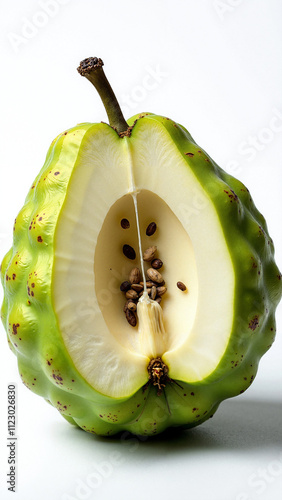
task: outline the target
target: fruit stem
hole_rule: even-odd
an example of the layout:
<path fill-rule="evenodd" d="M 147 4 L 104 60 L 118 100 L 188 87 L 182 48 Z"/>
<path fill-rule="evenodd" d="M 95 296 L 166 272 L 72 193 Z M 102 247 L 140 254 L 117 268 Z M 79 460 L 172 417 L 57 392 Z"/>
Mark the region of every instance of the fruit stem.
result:
<path fill-rule="evenodd" d="M 102 67 L 104 64 L 102 60 L 96 57 L 91 57 L 81 61 L 77 70 L 81 76 L 85 76 L 95 87 L 99 94 L 108 116 L 110 126 L 116 130 L 120 134 L 124 134 L 129 128 L 129 126 L 125 120 L 115 95 Z"/>

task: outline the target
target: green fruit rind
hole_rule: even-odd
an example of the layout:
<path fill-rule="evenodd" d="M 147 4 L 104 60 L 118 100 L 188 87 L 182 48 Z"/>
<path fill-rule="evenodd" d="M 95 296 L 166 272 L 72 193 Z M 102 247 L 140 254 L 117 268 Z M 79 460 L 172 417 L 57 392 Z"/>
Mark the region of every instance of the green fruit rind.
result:
<path fill-rule="evenodd" d="M 13 245 L 2 261 L 1 274 L 4 296 L 1 315 L 11 349 L 17 356 L 20 376 L 27 387 L 47 400 L 70 422 L 91 433 L 102 435 L 110 435 L 127 431 L 144 436 L 155 435 L 170 426 L 194 427 L 211 417 L 222 400 L 243 393 L 254 380 L 260 358 L 269 349 L 275 338 L 275 309 L 281 297 L 282 291 L 281 275 L 274 261 L 274 248 L 263 217 L 256 208 L 247 188 L 239 181 L 222 170 L 193 140 L 187 130 L 170 119 L 146 113 L 131 118 L 127 123 L 134 125 L 131 137 L 138 136 L 143 127 L 149 128 L 152 134 L 161 132 L 175 148 L 175 154 L 181 155 L 213 203 L 218 215 L 233 264 L 235 280 L 234 323 L 225 353 L 215 370 L 205 380 L 195 383 L 178 379 L 177 368 L 168 374 L 176 381 L 168 384 L 162 395 L 158 397 L 154 387 L 141 388 L 128 398 L 119 399 L 111 398 L 95 390 L 78 372 L 64 345 L 54 310 L 52 286 L 52 276 L 55 251 L 56 225 L 67 194 L 67 187 L 86 139 L 91 135 L 105 131 L 115 141 L 123 141 L 107 124 L 81 124 L 59 135 L 50 146 L 45 162 L 30 190 L 23 207 L 15 221 Z M 197 217 L 196 213 L 187 212 L 186 217 Z"/>

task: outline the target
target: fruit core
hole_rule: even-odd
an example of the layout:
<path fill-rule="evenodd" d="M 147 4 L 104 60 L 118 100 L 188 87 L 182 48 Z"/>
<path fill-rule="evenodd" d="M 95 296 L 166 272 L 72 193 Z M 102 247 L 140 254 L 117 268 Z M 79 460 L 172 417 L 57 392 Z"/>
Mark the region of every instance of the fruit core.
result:
<path fill-rule="evenodd" d="M 123 196 L 113 204 L 105 219 L 97 240 L 94 261 L 95 286 L 97 299 L 105 321 L 109 329 L 120 343 L 126 348 L 144 355 L 151 359 L 160 357 L 174 346 L 183 342 L 187 327 L 191 329 L 195 316 L 197 301 L 198 286 L 197 273 L 194 252 L 190 238 L 177 218 L 173 213 L 164 200 L 148 190 L 141 190 L 136 196 L 136 203 L 130 193 Z M 131 271 L 136 265 L 142 273 L 142 280 L 145 289 L 137 304 L 137 327 L 133 329 L 127 322 L 123 312 L 125 300 L 124 294 L 120 290 L 120 284 L 128 279 Z M 164 264 L 160 270 L 165 281 L 167 292 L 162 298 L 161 306 L 149 297 L 145 283 L 151 279 L 145 274 L 151 266 L 151 262 L 143 262 L 143 256 L 144 250 L 154 244 L 157 248 L 156 256 L 161 258 Z M 135 259 L 128 258 L 123 251 L 124 244 L 134 249 Z M 157 228 L 152 236 L 146 235 L 146 230 L 151 221 L 156 222 Z M 189 291 L 183 293 L 176 287 L 179 279 L 186 283 Z M 126 218 L 130 226 L 124 229 L 119 222 Z M 183 310 L 186 311 L 185 330 L 183 326 Z"/>

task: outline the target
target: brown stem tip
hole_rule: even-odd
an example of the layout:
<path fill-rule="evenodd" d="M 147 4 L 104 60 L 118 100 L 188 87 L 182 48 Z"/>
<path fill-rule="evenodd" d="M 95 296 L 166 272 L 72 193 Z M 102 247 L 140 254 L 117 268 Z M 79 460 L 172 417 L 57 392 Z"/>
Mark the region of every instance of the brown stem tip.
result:
<path fill-rule="evenodd" d="M 103 66 L 104 64 L 102 60 L 102 59 L 95 57 L 92 57 L 88 58 L 84 59 L 86 60 L 81 61 L 79 66 L 77 69 L 77 70 L 81 76 L 84 76 L 94 70 L 98 68 Z"/>
<path fill-rule="evenodd" d="M 103 70 L 103 61 L 99 58 L 95 57 L 92 57 L 82 60 L 77 70 L 80 75 L 85 77 L 93 84 L 100 96 L 108 116 L 110 126 L 122 137 L 126 136 L 130 136 L 132 128 L 131 126 L 130 128 L 125 120 L 115 95 L 109 83 Z"/>

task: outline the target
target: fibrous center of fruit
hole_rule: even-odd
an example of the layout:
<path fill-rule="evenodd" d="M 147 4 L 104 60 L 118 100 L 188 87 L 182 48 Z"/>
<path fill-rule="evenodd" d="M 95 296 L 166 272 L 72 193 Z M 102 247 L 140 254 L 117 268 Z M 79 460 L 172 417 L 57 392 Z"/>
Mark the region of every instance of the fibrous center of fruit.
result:
<path fill-rule="evenodd" d="M 134 286 L 132 291 L 132 285 L 136 284 L 140 286 L 139 278 L 142 277 L 143 288 L 135 298 L 131 297 L 125 304 L 124 309 L 128 322 L 134 327 L 136 323 L 134 315 L 134 309 L 136 310 L 136 314 L 138 321 L 138 329 L 140 348 L 141 353 L 150 358 L 160 356 L 166 351 L 166 334 L 164 326 L 162 309 L 160 305 L 161 296 L 166 290 L 162 276 L 155 268 L 151 267 L 147 270 L 147 275 L 145 271 L 144 261 L 151 261 L 151 266 L 156 260 L 154 258 L 157 250 L 157 246 L 150 246 L 143 253 L 140 227 L 138 207 L 138 202 L 136 192 L 132 194 L 134 205 L 137 231 L 141 273 L 138 268 L 133 268 L 130 273 L 129 280 L 131 287 L 126 294 L 134 292 Z M 157 226 L 155 222 L 151 222 L 147 227 L 146 234 L 151 236 L 155 233 Z M 151 278 L 149 282 L 147 287 L 147 280 Z M 136 303 L 136 309 L 133 307 Z"/>

